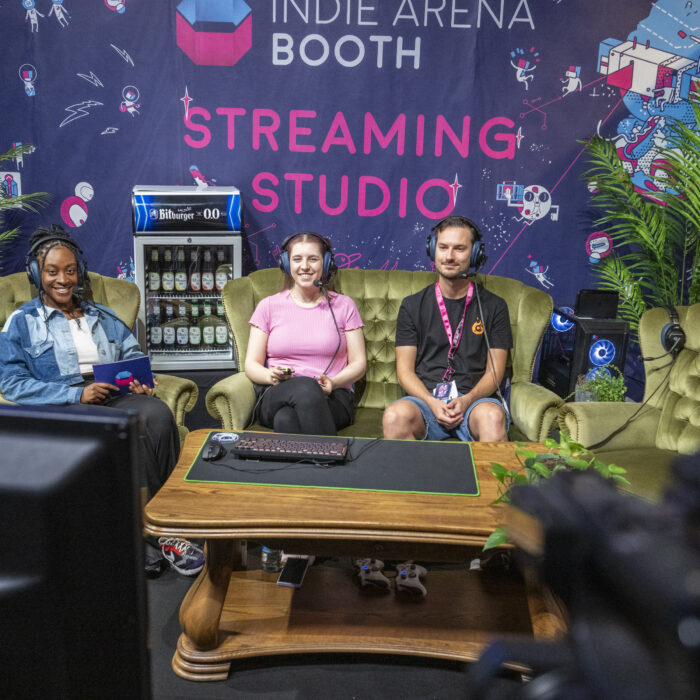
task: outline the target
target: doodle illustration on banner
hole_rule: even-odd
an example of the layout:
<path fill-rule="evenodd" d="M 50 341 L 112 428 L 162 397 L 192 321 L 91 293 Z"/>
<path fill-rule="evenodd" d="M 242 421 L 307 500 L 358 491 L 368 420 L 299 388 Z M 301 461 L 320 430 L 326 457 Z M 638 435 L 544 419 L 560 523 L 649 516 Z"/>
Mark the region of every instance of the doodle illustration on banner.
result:
<path fill-rule="evenodd" d="M 612 249 L 612 240 L 609 234 L 604 231 L 598 231 L 591 234 L 586 241 L 585 248 L 591 263 L 596 264 L 610 253 Z"/>
<path fill-rule="evenodd" d="M 216 179 L 207 180 L 196 165 L 192 165 L 189 169 L 190 174 L 193 178 L 197 187 L 201 190 L 210 186 L 216 186 Z"/>
<path fill-rule="evenodd" d="M 92 185 L 87 182 L 79 182 L 75 188 L 75 196 L 70 196 L 63 201 L 60 208 L 61 216 L 64 222 L 71 227 L 79 227 L 83 225 L 87 219 L 88 213 L 87 206 L 87 202 L 93 198 L 94 192 Z"/>
<path fill-rule="evenodd" d="M 547 277 L 547 272 L 550 266 L 544 267 L 541 265 L 528 254 L 528 259 L 530 259 L 529 265 L 526 269 L 528 273 L 532 274 L 545 289 L 550 288 L 554 286 L 553 282 Z"/>
<path fill-rule="evenodd" d="M 120 105 L 120 111 L 129 113 L 132 117 L 139 113 L 138 109 L 141 105 L 138 101 L 140 97 L 138 89 L 132 85 L 126 85 L 122 91 L 122 101 Z"/>
<path fill-rule="evenodd" d="M 177 46 L 197 65 L 233 66 L 252 48 L 252 10 L 243 0 L 229 0 L 225 2 L 217 2 L 210 0 L 182 0 L 176 8 L 176 26 Z"/>
<path fill-rule="evenodd" d="M 565 84 L 562 89 L 563 97 L 565 97 L 569 94 L 577 90 L 582 91 L 582 82 L 580 76 L 581 66 L 569 66 L 569 68 L 565 73 L 565 77 L 560 79 L 560 81 Z"/>
<path fill-rule="evenodd" d="M 23 82 L 26 95 L 30 97 L 34 97 L 36 93 L 35 88 L 35 84 L 37 77 L 37 69 L 31 64 L 22 64 L 18 70 L 19 78 Z"/>
<path fill-rule="evenodd" d="M 30 31 L 33 33 L 38 31 L 38 17 L 46 17 L 35 8 L 35 0 L 22 0 L 22 5 L 27 11 L 25 17 L 25 22 L 30 21 Z"/>
<path fill-rule="evenodd" d="M 670 0 L 658 0 L 651 8 L 650 14 L 622 41 L 611 38 L 600 42 L 598 56 L 598 71 L 605 76 L 608 85 L 619 89 L 628 115 L 618 123 L 616 135 L 612 137 L 618 153 L 637 191 L 650 193 L 669 190 L 663 174 L 663 159 L 661 155 L 674 119 L 682 122 L 692 129 L 697 130 L 693 112 L 689 104 L 689 97 L 700 89 L 700 23 L 692 2 L 685 3 L 683 12 L 681 2 Z"/>
<path fill-rule="evenodd" d="M 15 159 L 15 162 L 17 169 L 24 168 L 24 155 L 28 155 L 35 152 L 36 148 L 32 145 L 28 150 L 18 153 Z M 19 148 L 23 145 L 22 142 L 12 142 L 12 148 L 14 149 Z"/>
<path fill-rule="evenodd" d="M 120 261 L 117 267 L 117 279 L 123 279 L 134 282 L 135 280 L 135 267 L 133 257 L 130 257 L 128 262 Z"/>
<path fill-rule="evenodd" d="M 0 194 L 3 199 L 9 199 L 18 197 L 22 194 L 21 183 L 21 176 L 19 172 L 4 171 L 0 171 Z"/>
<path fill-rule="evenodd" d="M 527 54 L 522 48 L 517 48 L 510 52 L 511 59 L 510 64 L 516 71 L 516 80 L 524 84 L 526 90 L 529 90 L 529 81 L 535 80 L 532 72 L 537 67 L 536 63 L 540 61 L 539 54 L 532 46 Z"/>
<path fill-rule="evenodd" d="M 512 181 L 501 183 L 497 189 L 497 200 L 506 200 L 509 207 L 518 207 L 521 217 L 513 217 L 516 221 L 525 222 L 528 226 L 536 221 L 545 218 L 548 214 L 553 221 L 558 221 L 559 205 L 553 205 L 550 193 L 547 189 L 540 185 L 531 185 L 524 187 Z"/>
<path fill-rule="evenodd" d="M 105 4 L 109 9 L 118 13 L 119 14 L 123 14 L 125 11 L 125 6 L 126 0 L 105 0 Z"/>
<path fill-rule="evenodd" d="M 68 27 L 68 19 L 70 15 L 67 10 L 63 6 L 63 0 L 52 0 L 52 7 L 48 14 L 49 15 L 54 14 L 60 26 L 64 27 Z"/>

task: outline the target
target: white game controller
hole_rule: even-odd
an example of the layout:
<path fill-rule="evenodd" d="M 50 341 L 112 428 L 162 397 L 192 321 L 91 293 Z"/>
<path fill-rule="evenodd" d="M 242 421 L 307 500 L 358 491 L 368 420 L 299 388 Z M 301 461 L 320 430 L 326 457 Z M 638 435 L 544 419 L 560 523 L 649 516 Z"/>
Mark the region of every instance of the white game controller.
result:
<path fill-rule="evenodd" d="M 396 591 L 405 591 L 411 594 L 425 596 L 428 591 L 420 579 L 426 575 L 427 571 L 423 566 L 415 564 L 409 560 L 396 566 L 397 572 L 395 579 Z"/>
<path fill-rule="evenodd" d="M 384 590 L 390 589 L 390 581 L 382 572 L 384 565 L 383 561 L 373 558 L 357 559 L 354 564 L 358 567 L 358 578 L 361 585 L 364 586 L 371 585 Z"/>

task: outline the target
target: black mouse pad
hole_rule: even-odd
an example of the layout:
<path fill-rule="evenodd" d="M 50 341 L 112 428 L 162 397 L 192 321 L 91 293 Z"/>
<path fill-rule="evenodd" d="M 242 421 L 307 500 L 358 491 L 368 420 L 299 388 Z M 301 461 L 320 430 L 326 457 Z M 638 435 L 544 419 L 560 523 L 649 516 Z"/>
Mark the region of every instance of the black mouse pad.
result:
<path fill-rule="evenodd" d="M 347 461 L 342 464 L 326 466 L 288 461 L 239 459 L 230 454 L 231 438 L 236 439 L 236 431 L 211 431 L 186 476 L 185 481 L 230 484 L 255 484 L 294 487 L 304 487 L 473 496 L 480 495 L 470 443 L 459 442 L 409 441 L 360 438 L 350 438 Z M 224 456 L 215 461 L 206 461 L 202 457 L 210 443 L 220 441 L 225 451 Z"/>

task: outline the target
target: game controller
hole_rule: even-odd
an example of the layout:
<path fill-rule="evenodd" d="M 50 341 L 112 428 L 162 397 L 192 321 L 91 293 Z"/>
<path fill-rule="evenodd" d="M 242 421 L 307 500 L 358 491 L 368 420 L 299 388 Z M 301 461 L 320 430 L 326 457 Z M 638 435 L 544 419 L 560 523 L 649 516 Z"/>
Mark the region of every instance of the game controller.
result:
<path fill-rule="evenodd" d="M 294 373 L 294 369 L 291 367 L 281 367 L 279 372 L 283 375 L 288 376 L 292 375 Z"/>
<path fill-rule="evenodd" d="M 420 579 L 426 575 L 427 571 L 423 566 L 414 564 L 412 561 L 406 561 L 396 566 L 397 574 L 395 578 L 396 591 L 405 591 L 414 595 L 426 596 L 427 590 Z"/>
<path fill-rule="evenodd" d="M 357 559 L 355 564 L 358 568 L 358 578 L 361 585 L 364 586 L 370 585 L 385 590 L 389 590 L 390 586 L 390 581 L 382 572 L 384 565 L 383 561 L 373 558 Z"/>

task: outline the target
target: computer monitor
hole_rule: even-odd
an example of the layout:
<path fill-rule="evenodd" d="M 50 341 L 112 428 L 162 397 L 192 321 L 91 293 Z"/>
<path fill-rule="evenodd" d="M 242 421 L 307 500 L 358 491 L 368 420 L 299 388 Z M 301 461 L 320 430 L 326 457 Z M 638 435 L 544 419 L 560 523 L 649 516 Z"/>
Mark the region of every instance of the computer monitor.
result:
<path fill-rule="evenodd" d="M 619 296 L 618 292 L 611 290 L 589 289 L 582 289 L 578 291 L 574 313 L 578 318 L 609 319 L 615 319 L 617 315 Z"/>
<path fill-rule="evenodd" d="M 111 409 L 27 407 L 4 405 L 0 409 L 0 607 L 0 697 L 93 697 L 150 698 L 150 664 L 146 646 L 147 615 L 139 493 L 136 460 L 137 416 Z"/>

